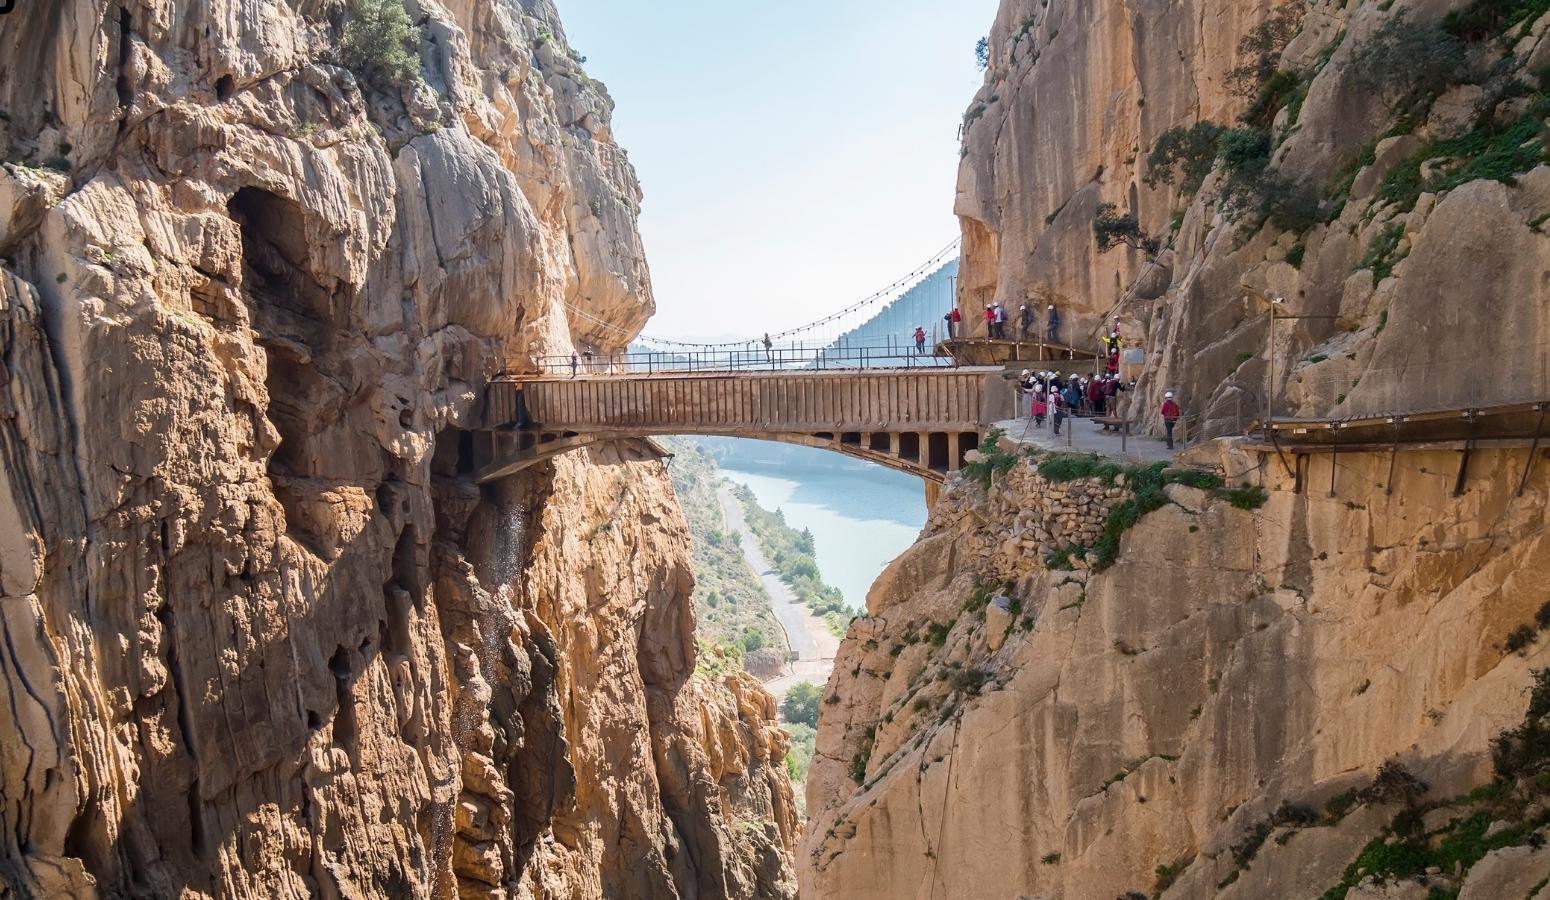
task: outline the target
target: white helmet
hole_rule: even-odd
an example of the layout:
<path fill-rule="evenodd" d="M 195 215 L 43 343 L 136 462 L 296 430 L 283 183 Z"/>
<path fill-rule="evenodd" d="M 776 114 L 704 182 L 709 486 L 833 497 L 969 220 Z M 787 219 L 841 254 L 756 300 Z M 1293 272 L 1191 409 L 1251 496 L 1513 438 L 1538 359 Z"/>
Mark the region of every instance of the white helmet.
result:
<path fill-rule="evenodd" d="M 1173 391 L 1165 391 L 1165 399 L 1173 399 L 1175 395 Z"/>
<path fill-rule="evenodd" d="M 1026 377 L 1031 374 L 1031 370 L 1025 368 L 1021 372 L 1021 376 Z"/>

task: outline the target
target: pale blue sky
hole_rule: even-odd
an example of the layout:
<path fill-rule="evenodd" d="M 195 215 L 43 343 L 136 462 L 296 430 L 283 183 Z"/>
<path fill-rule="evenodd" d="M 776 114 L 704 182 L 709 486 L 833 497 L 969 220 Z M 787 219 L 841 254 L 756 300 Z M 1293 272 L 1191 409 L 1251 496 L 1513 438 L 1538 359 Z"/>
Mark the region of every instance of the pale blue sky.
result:
<path fill-rule="evenodd" d="M 660 309 L 646 333 L 664 337 L 753 335 L 798 325 L 862 298 L 911 271 L 958 234 L 952 210 L 959 153 L 957 125 L 983 79 L 974 62 L 974 44 L 991 26 L 998 0 L 791 0 L 777 5 L 730 0 L 558 0 L 571 45 L 588 57 L 588 73 L 606 83 L 617 104 L 614 131 L 638 169 L 646 195 L 641 225 Z"/>

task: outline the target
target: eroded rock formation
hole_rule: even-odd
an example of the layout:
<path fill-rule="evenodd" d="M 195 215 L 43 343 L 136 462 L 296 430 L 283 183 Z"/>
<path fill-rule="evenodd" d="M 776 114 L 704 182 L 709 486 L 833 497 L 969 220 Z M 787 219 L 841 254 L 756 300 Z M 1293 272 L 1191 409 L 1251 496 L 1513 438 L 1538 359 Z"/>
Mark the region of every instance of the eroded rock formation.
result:
<path fill-rule="evenodd" d="M 1272 371 L 1278 414 L 1348 414 L 1545 395 L 1545 309 L 1528 298 L 1544 295 L 1550 248 L 1542 218 L 1550 209 L 1550 169 L 1542 164 L 1550 22 L 1533 7 L 1468 0 L 1194 0 L 1181 3 L 1064 3 L 1004 0 L 989 35 L 990 65 L 985 84 L 968 109 L 956 205 L 965 233 L 959 302 L 972 314 L 988 301 L 1061 306 L 1066 340 L 1090 348 L 1117 315 L 1128 344 L 1144 349 L 1140 404 L 1151 419 L 1165 389 L 1177 390 L 1188 419 L 1211 434 L 1229 434 L 1262 413 Z M 1214 136 L 1197 158 L 1210 173 L 1192 185 L 1176 155 L 1168 173 L 1152 157 L 1166 133 L 1203 123 L 1264 141 L 1228 163 Z M 1101 203 L 1111 203 L 1161 245 L 1155 258 L 1128 246 L 1100 253 L 1093 236 L 1094 215 Z M 1282 9 L 1291 24 L 1263 54 L 1241 44 Z M 1407 49 L 1384 56 L 1371 51 L 1396 22 L 1411 27 Z M 1231 203 L 1235 170 L 1249 202 L 1244 210 Z M 1270 340 L 1270 299 L 1278 297 L 1283 318 Z M 1474 16 L 1445 26 L 1450 11 Z M 1264 63 L 1256 77 L 1233 75 Z"/>
<path fill-rule="evenodd" d="M 1480 868 L 1395 880 L 1394 890 L 1472 890 L 1485 897 L 1499 878 L 1527 879 L 1524 891 L 1550 874 L 1550 856 L 1536 855 L 1533 830 L 1543 825 L 1543 801 L 1525 801 L 1464 797 L 1492 780 L 1492 740 L 1524 719 L 1531 671 L 1550 659 L 1543 642 L 1509 650 L 1514 630 L 1537 631 L 1550 557 L 1544 534 L 1550 473 L 1541 465 L 1522 498 L 1515 491 L 1526 453 L 1490 452 L 1463 498 L 1452 497 L 1453 453 L 1401 454 L 1392 495 L 1384 491 L 1386 455 L 1342 456 L 1339 496 L 1294 492 L 1292 478 L 1268 457 L 1227 450 L 1218 467 L 1264 477 L 1269 499 L 1257 508 L 1187 484 L 1168 485 L 1166 503 L 1123 534 L 1117 561 L 1101 571 L 1092 554 L 1053 566 L 1037 539 L 1051 512 L 1076 495 L 1107 497 L 1115 482 L 1082 478 L 1054 490 L 1026 458 L 987 491 L 963 480 L 938 503 L 921 541 L 891 566 L 869 594 L 867 617 L 852 626 L 828 687 L 807 794 L 811 818 L 801 863 L 805 888 L 822 897 L 1014 896 L 1106 900 L 1134 891 L 1172 898 L 1331 898 L 1367 842 L 1398 841 L 1410 802 L 1434 845 L 1479 817 L 1504 838 Z M 1426 787 L 1379 773 L 1392 760 Z"/>
<path fill-rule="evenodd" d="M 945 491 L 921 540 L 873 586 L 867 616 L 853 624 L 827 689 L 808 789 L 809 826 L 800 863 L 804 889 L 819 897 L 1231 898 L 1544 897 L 1550 876 L 1545 677 L 1547 471 L 1525 445 L 1476 453 L 1461 482 L 1457 452 L 1408 450 L 1359 453 L 1314 458 L 1302 490 L 1274 452 L 1206 443 L 1192 458 L 1231 489 L 1206 489 L 1207 474 L 1132 485 L 1088 463 L 987 459 Z M 1550 17 L 1541 5 L 1457 0 L 1206 0 L 1094 3 L 1005 0 L 990 32 L 987 82 L 968 110 L 956 208 L 965 231 L 960 300 L 972 322 L 984 301 L 1061 306 L 1070 342 L 1089 347 L 1116 315 L 1129 345 L 1143 349 L 1137 409 L 1155 411 L 1165 388 L 1178 391 L 1188 419 L 1211 435 L 1236 433 L 1277 397 L 1276 414 L 1318 416 L 1477 405 L 1546 397 L 1544 302 L 1550 270 L 1550 167 L 1545 166 Z M 1103 203 L 1133 241 L 1101 253 L 1094 225 Z"/>
<path fill-rule="evenodd" d="M 788 856 L 797 829 L 772 699 L 744 677 L 713 684 L 695 680 L 686 530 L 660 463 L 633 445 L 600 447 L 482 489 L 471 478 L 470 435 L 487 378 L 544 354 L 623 347 L 654 308 L 635 222 L 641 192 L 609 129 L 610 99 L 583 71 L 548 0 L 409 3 L 419 79 L 377 84 L 341 64 L 348 3 L 75 1 L 21 5 L 0 32 L 0 618 L 0 896 L 754 897 L 793 893 Z"/>

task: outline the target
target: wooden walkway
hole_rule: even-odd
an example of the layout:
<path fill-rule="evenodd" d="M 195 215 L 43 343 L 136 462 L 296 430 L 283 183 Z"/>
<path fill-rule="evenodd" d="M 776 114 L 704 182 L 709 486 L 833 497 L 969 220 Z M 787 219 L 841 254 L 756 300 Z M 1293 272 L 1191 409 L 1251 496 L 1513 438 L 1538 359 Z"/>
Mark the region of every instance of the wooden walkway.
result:
<path fill-rule="evenodd" d="M 777 371 L 726 373 L 666 373 L 601 376 L 515 378 L 493 382 L 488 388 L 484 426 L 490 442 L 478 469 L 483 482 L 505 477 L 556 454 L 596 441 L 678 434 L 729 435 L 831 449 L 938 482 L 961 467 L 966 453 L 978 447 L 981 433 L 989 425 L 1014 414 L 1015 388 L 998 367 L 847 371 Z"/>
<path fill-rule="evenodd" d="M 1307 461 L 1312 456 L 1331 455 L 1329 494 L 1335 495 L 1339 453 L 1389 453 L 1389 474 L 1384 489 L 1393 491 L 1394 457 L 1401 451 L 1455 451 L 1459 453 L 1454 495 L 1463 494 L 1473 452 L 1483 449 L 1528 449 L 1530 458 L 1516 490 L 1521 496 L 1536 464 L 1539 451 L 1550 444 L 1546 428 L 1550 421 L 1550 399 L 1465 408 L 1434 409 L 1333 419 L 1275 419 L 1253 423 L 1248 432 L 1259 440 L 1244 448 L 1277 455 L 1295 480 L 1297 493 L 1303 492 L 1307 479 Z"/>

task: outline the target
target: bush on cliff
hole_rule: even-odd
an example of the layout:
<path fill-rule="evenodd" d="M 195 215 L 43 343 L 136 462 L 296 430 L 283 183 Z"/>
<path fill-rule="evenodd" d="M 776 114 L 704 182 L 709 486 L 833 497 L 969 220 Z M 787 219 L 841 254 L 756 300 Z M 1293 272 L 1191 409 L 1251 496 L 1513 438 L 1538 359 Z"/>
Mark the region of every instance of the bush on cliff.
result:
<path fill-rule="evenodd" d="M 405 86 L 418 78 L 420 65 L 417 53 L 418 38 L 401 0 L 354 0 L 341 47 L 342 61 L 346 67 L 369 84 L 380 89 Z"/>

